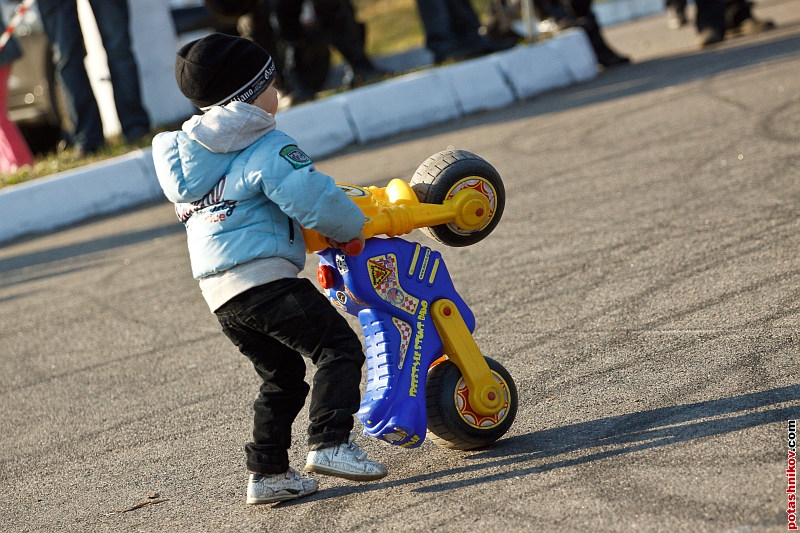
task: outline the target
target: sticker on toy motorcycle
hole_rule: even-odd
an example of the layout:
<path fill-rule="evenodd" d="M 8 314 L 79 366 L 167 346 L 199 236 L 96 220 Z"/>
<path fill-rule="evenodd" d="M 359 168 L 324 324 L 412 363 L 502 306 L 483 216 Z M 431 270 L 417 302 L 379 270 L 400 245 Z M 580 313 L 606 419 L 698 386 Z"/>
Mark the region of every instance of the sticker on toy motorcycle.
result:
<path fill-rule="evenodd" d="M 346 193 L 347 196 L 351 198 L 355 198 L 367 196 L 369 193 L 365 189 L 358 187 L 347 185 L 338 184 L 339 188 Z"/>
<path fill-rule="evenodd" d="M 381 435 L 385 440 L 392 444 L 401 442 L 408 438 L 408 434 L 400 428 L 395 427 L 393 432 L 388 432 Z"/>
<path fill-rule="evenodd" d="M 367 303 L 357 298 L 349 288 L 346 285 L 343 290 L 337 291 L 331 291 L 328 293 L 329 299 L 335 306 L 348 313 L 347 305 L 349 304 L 361 307 L 366 307 Z"/>
<path fill-rule="evenodd" d="M 389 269 L 384 267 L 381 261 L 386 256 L 382 256 L 378 258 L 373 258 L 368 261 L 368 270 L 371 282 L 374 287 L 378 287 L 393 273 Z"/>
<path fill-rule="evenodd" d="M 424 279 L 430 257 L 431 251 L 429 248 L 425 248 L 425 253 L 422 264 L 419 274 L 419 279 L 422 280 Z"/>
<path fill-rule="evenodd" d="M 342 312 L 347 312 L 347 308 L 345 304 L 339 301 L 338 296 L 335 294 L 330 294 L 329 296 L 329 300 L 335 307 L 339 308 Z"/>
<path fill-rule="evenodd" d="M 398 330 L 400 335 L 400 343 L 399 356 L 398 369 L 403 369 L 404 361 L 410 345 L 410 341 L 412 333 L 412 329 L 411 325 L 399 319 L 392 317 L 392 322 Z"/>
<path fill-rule="evenodd" d="M 335 261 L 337 269 L 341 275 L 345 275 L 349 272 L 349 268 L 347 264 L 345 254 L 336 254 Z"/>
<path fill-rule="evenodd" d="M 421 438 L 417 435 L 413 435 L 409 440 L 409 434 L 401 428 L 394 427 L 392 432 L 386 432 L 380 436 L 390 443 L 397 445 L 398 443 L 402 447 L 407 447 L 417 443 Z M 407 442 L 402 442 L 408 440 Z"/>
<path fill-rule="evenodd" d="M 401 444 L 400 443 L 400 447 L 410 447 L 416 444 L 420 441 L 420 437 L 417 435 L 413 435 L 408 442 Z"/>
<path fill-rule="evenodd" d="M 412 257 L 409 263 L 408 275 L 413 277 L 419 263 L 421 251 L 423 257 L 418 275 L 417 276 L 420 281 L 424 280 L 427 270 L 428 264 L 431 258 L 432 250 L 417 243 Z M 430 275 L 428 280 L 428 284 L 433 285 L 440 264 L 440 260 L 437 256 L 433 261 L 430 271 Z"/>
<path fill-rule="evenodd" d="M 399 283 L 397 274 L 398 270 L 397 260 L 395 254 L 387 254 L 370 258 L 367 263 L 370 280 L 373 287 L 377 294 L 385 301 L 398 308 L 411 314 L 415 314 L 419 304 L 418 299 L 405 293 Z"/>
<path fill-rule="evenodd" d="M 369 305 L 365 302 L 356 297 L 356 296 L 347 285 L 344 288 L 345 295 L 346 294 L 351 302 L 358 305 L 362 307 L 366 307 Z"/>

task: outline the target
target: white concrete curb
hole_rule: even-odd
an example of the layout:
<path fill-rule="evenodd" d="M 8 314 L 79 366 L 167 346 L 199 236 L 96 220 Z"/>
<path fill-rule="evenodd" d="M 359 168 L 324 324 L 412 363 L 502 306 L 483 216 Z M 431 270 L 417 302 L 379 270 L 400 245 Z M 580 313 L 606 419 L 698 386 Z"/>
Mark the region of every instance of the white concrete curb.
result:
<path fill-rule="evenodd" d="M 518 46 L 504 52 L 440 68 L 420 71 L 283 111 L 277 114 L 278 127 L 296 139 L 301 147 L 313 158 L 322 157 L 357 142 L 365 142 L 455 119 L 461 116 L 483 110 L 500 108 L 552 89 L 591 79 L 597 75 L 596 59 L 583 31 L 575 29 L 564 32 L 541 44 Z M 0 190 L 0 213 L 16 223 L 0 225 L 0 243 L 34 232 L 46 231 L 86 219 L 161 198 L 150 150 L 145 149 L 111 160 Z"/>
<path fill-rule="evenodd" d="M 573 82 L 582 82 L 587 81 L 595 77 L 597 73 L 597 69 L 596 58 L 586 33 L 577 29 L 573 29 L 561 34 L 562 38 L 550 40 L 550 45 L 555 49 L 559 57 L 564 58 L 569 58 L 564 64 Z"/>
<path fill-rule="evenodd" d="M 601 27 L 605 27 L 662 12 L 666 9 L 664 0 L 616 0 L 612 2 L 593 3 L 592 8 Z"/>
<path fill-rule="evenodd" d="M 462 115 L 466 115 L 480 111 L 503 108 L 515 102 L 515 96 L 503 71 L 497 55 L 492 55 L 440 68 L 440 72 L 455 98 L 456 104 Z"/>
<path fill-rule="evenodd" d="M 163 195 L 157 182 L 150 149 L 139 151 L 111 160 L 64 172 L 53 176 L 6 188 L 0 191 L 0 212 L 4 212 L 4 218 L 14 223 L 0 225 L 0 241 L 7 240 L 29 233 L 49 230 L 83 220 L 96 215 L 106 214 L 158 198 Z"/>
<path fill-rule="evenodd" d="M 363 142 L 386 137 L 401 132 L 422 128 L 429 125 L 454 119 L 461 115 L 450 85 L 437 68 L 403 76 L 347 93 L 347 101 L 358 141 Z"/>
<path fill-rule="evenodd" d="M 293 137 L 308 155 L 314 159 L 334 152 L 356 142 L 356 136 L 352 125 L 345 92 L 341 95 L 336 95 L 323 100 L 315 101 L 279 112 L 276 117 L 277 128 Z"/>

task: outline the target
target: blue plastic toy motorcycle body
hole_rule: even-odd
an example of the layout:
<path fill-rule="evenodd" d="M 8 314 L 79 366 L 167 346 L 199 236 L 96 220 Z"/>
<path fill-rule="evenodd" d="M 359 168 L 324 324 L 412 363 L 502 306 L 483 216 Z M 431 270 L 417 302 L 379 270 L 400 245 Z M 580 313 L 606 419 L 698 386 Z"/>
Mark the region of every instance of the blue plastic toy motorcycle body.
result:
<path fill-rule="evenodd" d="M 367 387 L 358 415 L 367 435 L 404 447 L 418 446 L 425 439 L 427 420 L 425 388 L 428 368 L 442 355 L 443 345 L 429 311 L 432 302 L 445 298 L 456 304 L 470 331 L 474 329 L 474 315 L 456 291 L 440 253 L 422 245 L 397 238 L 370 238 L 360 256 L 350 257 L 335 249 L 329 249 L 320 253 L 321 268 L 329 268 L 336 282 L 327 290 L 331 301 L 359 319 L 365 340 L 367 360 Z"/>
<path fill-rule="evenodd" d="M 410 185 L 395 179 L 385 189 L 342 186 L 365 213 L 367 241 L 361 253 L 345 253 L 343 248 L 331 248 L 319 235 L 305 232 L 307 249 L 319 253 L 318 281 L 335 305 L 359 319 L 365 341 L 367 361 L 367 386 L 358 415 L 367 435 L 398 446 L 412 448 L 423 444 L 428 429 L 437 443 L 455 449 L 479 448 L 497 440 L 509 429 L 517 410 L 517 393 L 512 377 L 499 363 L 482 355 L 472 336 L 475 326 L 475 316 L 456 290 L 441 254 L 425 245 L 396 237 L 422 227 L 437 241 L 456 246 L 470 245 L 486 236 L 496 224 L 503 207 L 503 189 L 495 170 L 487 162 L 465 151 L 438 153 L 422 164 Z M 431 167 L 437 169 L 432 177 Z"/>

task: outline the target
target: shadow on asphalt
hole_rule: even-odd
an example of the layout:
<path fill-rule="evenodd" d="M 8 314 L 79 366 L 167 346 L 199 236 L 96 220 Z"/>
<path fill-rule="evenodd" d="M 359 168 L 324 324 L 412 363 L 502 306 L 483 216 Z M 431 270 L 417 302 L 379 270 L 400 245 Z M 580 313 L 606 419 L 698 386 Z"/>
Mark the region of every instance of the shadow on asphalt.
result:
<path fill-rule="evenodd" d="M 780 407 L 777 405 L 800 399 L 800 384 L 727 398 L 662 408 L 599 419 L 500 440 L 489 449 L 465 456 L 462 461 L 470 463 L 460 467 L 437 471 L 405 479 L 374 484 L 364 484 L 323 490 L 307 499 L 312 501 L 412 484 L 423 483 L 427 485 L 412 490 L 421 493 L 447 492 L 460 487 L 521 477 L 563 468 L 573 467 L 608 458 L 734 432 L 757 426 L 800 418 L 800 406 Z M 427 484 L 433 481 L 466 474 L 471 478 Z M 284 505 L 302 505 L 306 499 L 280 504 Z M 481 475 L 480 471 L 502 469 L 502 472 Z"/>
<path fill-rule="evenodd" d="M 3 276 L 0 286 L 4 286 L 19 282 L 21 280 L 6 280 L 6 274 L 11 274 L 17 270 L 34 267 L 66 260 L 152 240 L 158 238 L 177 234 L 185 232 L 184 226 L 176 220 L 176 222 L 143 230 L 130 231 L 70 244 L 4 258 L 0 260 L 0 272 Z M 114 214 L 107 217 L 97 217 L 65 228 L 61 231 L 73 230 L 80 225 L 92 224 L 99 220 L 106 218 L 113 218 Z M 41 237 L 42 233 L 34 236 L 27 236 L 7 244 L 16 244 Z M 154 204 L 149 203 L 138 209 L 146 209 Z M 51 235 L 59 233 L 57 230 L 46 234 Z"/>

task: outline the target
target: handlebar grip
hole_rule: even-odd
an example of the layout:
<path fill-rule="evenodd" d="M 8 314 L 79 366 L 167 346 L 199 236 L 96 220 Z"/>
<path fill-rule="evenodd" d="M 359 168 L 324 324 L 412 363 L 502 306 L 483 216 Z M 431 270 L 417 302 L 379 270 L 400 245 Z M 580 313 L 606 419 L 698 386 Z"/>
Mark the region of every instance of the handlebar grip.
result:
<path fill-rule="evenodd" d="M 346 255 L 351 256 L 357 256 L 363 251 L 364 245 L 360 239 L 357 237 L 345 242 L 336 242 L 329 238 L 325 239 L 326 244 L 330 247 L 339 249 L 345 252 Z"/>
<path fill-rule="evenodd" d="M 362 242 L 359 238 L 354 238 L 344 244 L 342 248 L 347 256 L 356 256 L 360 254 L 363 250 L 364 246 Z"/>

